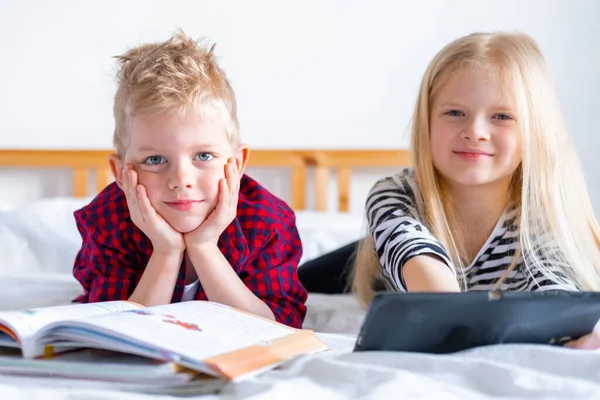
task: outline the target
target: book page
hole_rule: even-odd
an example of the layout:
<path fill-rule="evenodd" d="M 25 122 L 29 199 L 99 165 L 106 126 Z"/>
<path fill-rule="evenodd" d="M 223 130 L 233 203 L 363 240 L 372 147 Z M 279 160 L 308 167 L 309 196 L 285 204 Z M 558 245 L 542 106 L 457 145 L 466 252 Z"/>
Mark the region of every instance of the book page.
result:
<path fill-rule="evenodd" d="M 161 358 L 177 362 L 184 358 L 201 364 L 204 359 L 257 344 L 267 344 L 272 340 L 292 334 L 297 330 L 215 303 L 200 301 L 190 301 L 114 314 L 57 324 L 45 330 L 44 334 L 56 340 L 79 341 L 85 342 L 86 336 L 98 346 L 103 340 L 109 349 L 112 345 L 120 351 L 139 351 L 138 354 L 147 354 L 147 348 L 161 349 L 157 353 Z"/>
<path fill-rule="evenodd" d="M 36 333 L 45 326 L 54 322 L 112 313 L 136 309 L 140 309 L 141 306 L 132 302 L 124 301 L 115 301 L 100 303 L 74 304 L 62 306 L 38 308 L 18 311 L 4 311 L 0 312 L 0 323 L 14 333 L 17 337 L 17 341 L 23 345 L 33 338 Z"/>

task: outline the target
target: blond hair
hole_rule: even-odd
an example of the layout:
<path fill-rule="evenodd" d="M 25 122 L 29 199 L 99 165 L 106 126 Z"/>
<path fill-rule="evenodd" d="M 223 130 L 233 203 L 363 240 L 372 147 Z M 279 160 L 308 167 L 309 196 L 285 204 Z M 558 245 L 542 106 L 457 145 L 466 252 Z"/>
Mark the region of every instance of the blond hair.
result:
<path fill-rule="evenodd" d="M 494 68 L 504 80 L 516 107 L 517 121 L 522 134 L 522 162 L 512 176 L 509 195 L 518 210 L 519 244 L 513 261 L 495 287 L 498 288 L 521 259 L 531 275 L 534 268 L 546 277 L 560 283 L 571 281 L 581 290 L 600 291 L 600 230 L 592 208 L 580 164 L 562 119 L 552 77 L 544 57 L 536 43 L 527 35 L 520 33 L 474 33 L 456 40 L 447 45 L 433 58 L 423 77 L 414 112 L 411 135 L 411 156 L 414 164 L 415 178 L 424 200 L 424 221 L 432 233 L 445 247 L 457 270 L 462 290 L 466 289 L 465 277 L 461 272 L 464 267 L 460 242 L 460 227 L 446 198 L 443 182 L 432 162 L 429 121 L 431 105 L 437 93 L 452 75 L 465 68 Z M 362 303 L 367 305 L 374 294 L 372 282 L 380 269 L 373 239 L 369 233 L 359 247 L 354 269 L 353 288 Z M 549 239 L 541 246 L 542 238 Z"/>
<path fill-rule="evenodd" d="M 231 144 L 235 149 L 239 144 L 239 127 L 237 117 L 235 94 L 223 70 L 219 67 L 214 52 L 214 46 L 204 46 L 202 40 L 196 41 L 186 36 L 182 31 L 178 31 L 174 36 L 163 42 L 141 45 L 117 56 L 118 64 L 117 80 L 118 86 L 114 101 L 115 128 L 113 142 L 119 156 L 123 156 L 127 143 L 128 126 L 131 118 L 139 113 L 157 113 L 172 112 L 184 115 L 190 111 L 209 114 L 221 119 L 224 124 Z"/>

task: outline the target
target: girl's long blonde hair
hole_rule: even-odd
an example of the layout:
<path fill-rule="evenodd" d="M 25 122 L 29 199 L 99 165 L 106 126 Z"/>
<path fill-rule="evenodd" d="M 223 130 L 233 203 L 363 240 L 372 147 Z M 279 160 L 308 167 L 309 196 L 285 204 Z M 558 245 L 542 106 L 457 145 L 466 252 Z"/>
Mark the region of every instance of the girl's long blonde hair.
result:
<path fill-rule="evenodd" d="M 562 118 L 551 74 L 544 57 L 536 43 L 527 35 L 520 33 L 474 33 L 454 41 L 442 49 L 431 61 L 422 80 L 413 117 L 411 136 L 411 157 L 415 171 L 415 178 L 424 200 L 424 220 L 431 232 L 445 247 L 458 272 L 464 267 L 457 232 L 461 231 L 445 197 L 440 177 L 434 168 L 431 151 L 429 118 L 432 101 L 437 93 L 450 77 L 464 67 L 492 67 L 499 71 L 506 83 L 515 104 L 518 123 L 522 133 L 522 162 L 513 175 L 509 195 L 518 208 L 519 245 L 512 263 L 495 287 L 499 287 L 521 258 L 529 271 L 536 270 L 556 282 L 574 282 L 579 290 L 600 291 L 600 230 L 592 208 L 581 167 Z M 363 305 L 367 305 L 374 295 L 373 282 L 380 268 L 372 235 L 368 233 L 359 246 L 354 266 L 353 288 Z M 466 284 L 464 277 L 459 282 L 464 291 Z"/>

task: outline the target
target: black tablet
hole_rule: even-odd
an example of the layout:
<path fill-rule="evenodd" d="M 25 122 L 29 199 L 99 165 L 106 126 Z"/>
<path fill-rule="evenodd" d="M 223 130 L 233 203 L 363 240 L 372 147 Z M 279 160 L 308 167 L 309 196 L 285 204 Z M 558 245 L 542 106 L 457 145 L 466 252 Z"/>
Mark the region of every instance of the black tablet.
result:
<path fill-rule="evenodd" d="M 546 291 L 542 292 L 504 292 L 428 293 L 378 293 L 371 302 L 356 342 L 355 351 L 395 351 L 420 352 L 441 354 L 454 352 L 479 346 L 508 343 L 562 344 L 591 332 L 600 319 L 600 292 L 589 292 Z"/>

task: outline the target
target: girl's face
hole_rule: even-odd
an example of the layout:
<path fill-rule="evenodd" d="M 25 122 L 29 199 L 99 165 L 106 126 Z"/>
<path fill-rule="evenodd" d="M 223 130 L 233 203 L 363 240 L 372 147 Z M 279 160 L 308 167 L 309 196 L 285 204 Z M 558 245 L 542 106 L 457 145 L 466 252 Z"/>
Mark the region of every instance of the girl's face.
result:
<path fill-rule="evenodd" d="M 507 184 L 521 161 L 521 133 L 516 120 L 515 109 L 511 99 L 503 88 L 503 82 L 496 72 L 486 69 L 463 70 L 454 75 L 441 87 L 432 104 L 430 118 L 431 149 L 434 166 L 443 177 L 446 184 L 455 187 Z"/>

